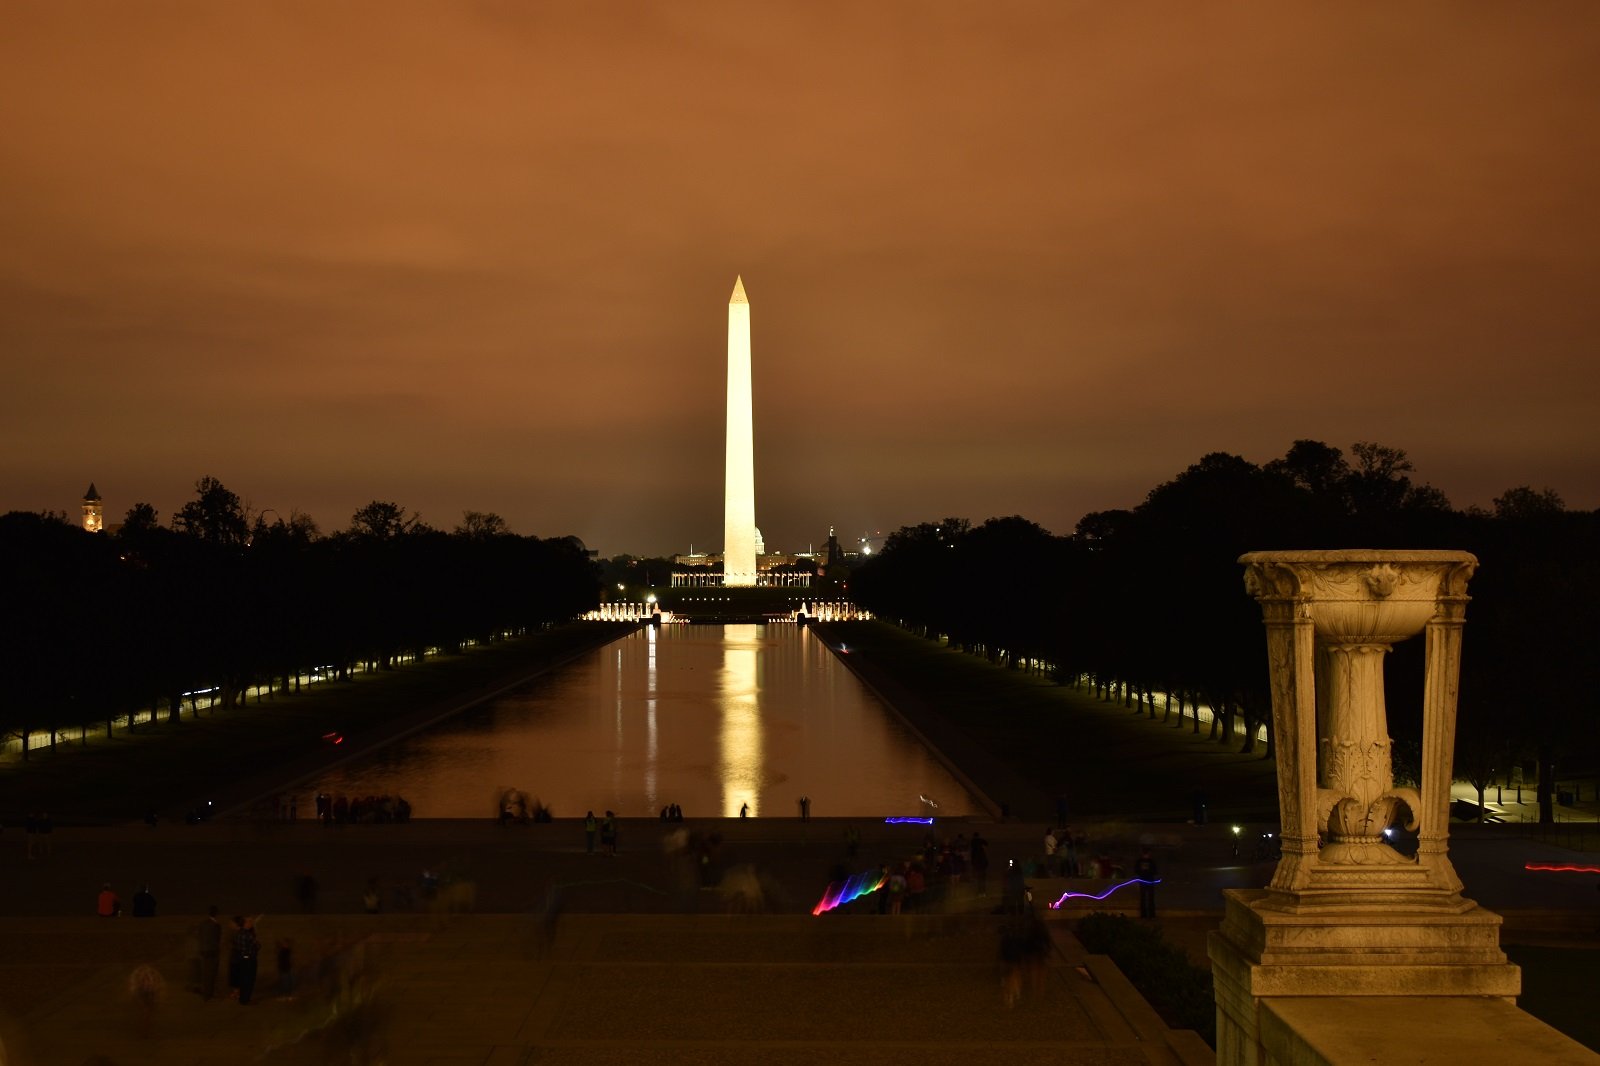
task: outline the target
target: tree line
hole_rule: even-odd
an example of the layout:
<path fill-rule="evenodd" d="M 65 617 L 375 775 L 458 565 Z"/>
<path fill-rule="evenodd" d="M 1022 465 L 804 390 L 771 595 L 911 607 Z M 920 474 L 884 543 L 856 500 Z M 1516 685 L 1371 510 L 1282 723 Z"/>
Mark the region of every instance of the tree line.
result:
<path fill-rule="evenodd" d="M 1252 752 L 1265 728 L 1264 757 L 1273 755 L 1265 637 L 1259 605 L 1245 594 L 1238 556 L 1250 550 L 1361 548 L 1465 549 L 1481 560 L 1471 584 L 1456 749 L 1456 775 L 1482 790 L 1527 768 L 1536 771 L 1541 821 L 1552 821 L 1556 767 L 1593 774 L 1600 741 L 1586 720 L 1584 701 L 1600 683 L 1600 658 L 1592 654 L 1592 605 L 1600 600 L 1600 511 L 1569 510 L 1553 490 L 1510 488 L 1487 508 L 1454 509 L 1439 490 L 1413 479 L 1414 467 L 1403 450 L 1366 442 L 1343 449 L 1303 439 L 1263 466 L 1228 453 L 1212 453 L 1151 490 L 1138 507 L 1085 514 L 1071 535 L 1059 536 L 1018 515 L 975 524 L 955 517 L 901 528 L 851 578 L 855 601 L 881 618 L 1003 665 L 1051 670 L 1062 683 L 1090 685 L 1099 696 L 1176 727 L 1201 731 L 1200 705 L 1213 709 L 1207 736 Z M 1388 709 L 1400 766 L 1417 759 L 1421 712 L 1422 640 L 1398 644 L 1387 663 Z"/>
<path fill-rule="evenodd" d="M 0 643 L 7 659 L 0 694 L 0 735 L 22 738 L 25 758 L 29 736 L 48 732 L 52 747 L 62 729 L 111 727 L 114 720 L 181 716 L 186 695 L 205 690 L 225 709 L 251 687 L 297 688 L 303 674 L 347 676 L 359 665 L 381 668 L 431 649 L 446 651 L 576 617 L 598 603 L 598 570 L 576 537 L 544 539 L 513 534 L 497 514 L 469 511 L 452 532 L 437 530 L 393 502 L 374 501 L 356 511 L 347 530 L 324 536 L 309 515 L 249 514 L 240 497 L 210 476 L 164 527 L 149 503 L 134 504 L 114 534 L 88 533 L 57 513 L 12 512 L 0 517 Z"/>

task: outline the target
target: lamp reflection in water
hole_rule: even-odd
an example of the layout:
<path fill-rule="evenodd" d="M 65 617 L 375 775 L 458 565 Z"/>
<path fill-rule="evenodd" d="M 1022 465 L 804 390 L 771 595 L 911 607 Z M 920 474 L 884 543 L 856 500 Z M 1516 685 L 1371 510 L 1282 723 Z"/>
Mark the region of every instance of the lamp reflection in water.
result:
<path fill-rule="evenodd" d="M 627 701 L 624 683 L 626 672 L 624 666 L 624 648 L 619 646 L 616 651 L 614 667 L 615 687 L 613 702 L 613 749 L 611 789 L 615 792 L 620 791 L 625 781 L 624 734 L 624 711 Z"/>
<path fill-rule="evenodd" d="M 645 786 L 647 801 L 653 809 L 661 799 L 658 795 L 657 676 L 657 627 L 646 625 L 647 649 L 646 692 L 646 741 Z"/>
<path fill-rule="evenodd" d="M 748 804 L 752 817 L 760 813 L 759 789 L 762 766 L 762 730 L 758 704 L 758 681 L 759 627 L 752 625 L 727 625 L 724 630 L 724 653 L 719 685 L 721 717 L 719 774 L 722 791 L 723 817 L 737 817 L 743 804 Z"/>

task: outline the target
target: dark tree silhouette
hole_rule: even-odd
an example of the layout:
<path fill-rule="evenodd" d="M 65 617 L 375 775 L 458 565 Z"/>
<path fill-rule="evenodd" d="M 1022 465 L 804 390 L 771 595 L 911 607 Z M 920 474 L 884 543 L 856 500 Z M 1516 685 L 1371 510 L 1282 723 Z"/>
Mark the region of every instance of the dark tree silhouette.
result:
<path fill-rule="evenodd" d="M 210 544 L 225 545 L 244 545 L 249 529 L 244 507 L 239 497 L 214 477 L 205 476 L 196 483 L 197 498 L 184 505 L 173 517 L 173 526 L 175 530 Z"/>

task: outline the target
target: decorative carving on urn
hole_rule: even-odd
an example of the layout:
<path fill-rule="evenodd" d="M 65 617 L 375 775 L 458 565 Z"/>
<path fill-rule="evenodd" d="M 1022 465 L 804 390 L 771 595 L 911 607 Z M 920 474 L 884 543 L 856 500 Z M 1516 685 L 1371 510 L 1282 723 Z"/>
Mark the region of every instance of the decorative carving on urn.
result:
<path fill-rule="evenodd" d="M 1393 901 L 1431 893 L 1459 903 L 1460 884 L 1444 853 L 1465 587 L 1477 560 L 1465 552 L 1345 550 L 1251 553 L 1244 556 L 1246 590 L 1261 603 L 1267 628 L 1275 726 L 1279 734 L 1279 786 L 1285 854 L 1271 885 L 1274 891 L 1302 901 L 1312 896 L 1385 888 Z M 1395 787 L 1383 687 L 1383 661 L 1393 644 L 1426 631 L 1429 643 L 1428 675 L 1424 703 L 1424 764 L 1420 789 Z M 1410 859 L 1388 846 L 1383 831 L 1401 819 L 1419 834 L 1418 858 Z"/>
<path fill-rule="evenodd" d="M 1361 576 L 1369 591 L 1374 597 L 1383 598 L 1390 596 L 1394 591 L 1400 579 L 1400 574 L 1391 563 L 1381 563 L 1363 572 Z"/>

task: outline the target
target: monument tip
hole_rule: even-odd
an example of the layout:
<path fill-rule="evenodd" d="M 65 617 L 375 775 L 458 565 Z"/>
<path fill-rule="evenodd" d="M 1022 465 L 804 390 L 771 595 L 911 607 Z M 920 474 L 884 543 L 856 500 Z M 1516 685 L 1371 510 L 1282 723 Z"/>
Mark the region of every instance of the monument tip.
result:
<path fill-rule="evenodd" d="M 730 304 L 746 304 L 749 302 L 742 284 L 742 276 L 736 276 L 736 282 L 730 300 Z"/>

